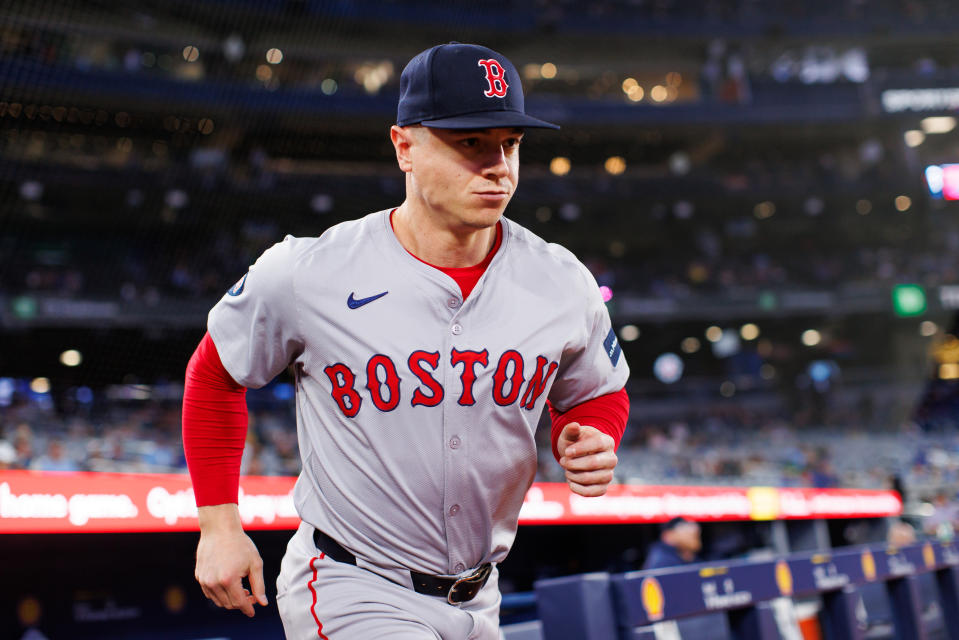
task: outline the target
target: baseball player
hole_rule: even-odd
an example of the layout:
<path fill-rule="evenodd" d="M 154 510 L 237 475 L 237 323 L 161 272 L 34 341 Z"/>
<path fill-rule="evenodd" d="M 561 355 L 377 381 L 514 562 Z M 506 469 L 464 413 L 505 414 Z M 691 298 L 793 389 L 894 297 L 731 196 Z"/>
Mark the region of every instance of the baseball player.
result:
<path fill-rule="evenodd" d="M 288 638 L 490 639 L 499 638 L 497 568 L 514 540 L 520 508 L 537 470 L 534 430 L 548 399 L 551 408 L 553 450 L 572 491 L 584 496 L 602 495 L 611 480 L 629 407 L 624 387 L 629 372 L 594 278 L 569 251 L 541 239 L 502 215 L 518 184 L 519 147 L 526 128 L 559 128 L 525 114 L 520 76 L 507 58 L 485 47 L 450 42 L 418 54 L 402 72 L 396 125 L 389 130 L 399 167 L 406 175 L 406 197 L 402 205 L 334 226 L 318 238 L 289 238 L 269 248 L 209 313 L 208 330 L 188 365 L 183 414 L 184 445 L 199 509 L 201 535 L 197 551 L 196 578 L 213 603 L 254 615 L 254 603 L 267 604 L 260 555 L 241 527 L 237 505 L 239 466 L 247 424 L 244 389 L 263 386 L 289 366 L 295 375 L 298 438 L 303 466 L 293 496 L 302 522 L 288 545 L 277 582 L 277 603 Z"/>

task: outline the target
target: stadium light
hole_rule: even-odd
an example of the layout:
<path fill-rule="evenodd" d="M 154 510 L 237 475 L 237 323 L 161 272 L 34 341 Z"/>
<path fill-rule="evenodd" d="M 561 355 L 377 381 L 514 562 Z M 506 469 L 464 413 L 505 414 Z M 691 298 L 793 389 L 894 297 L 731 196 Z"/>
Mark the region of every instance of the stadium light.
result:
<path fill-rule="evenodd" d="M 568 174 L 571 168 L 570 160 L 565 157 L 559 156 L 553 158 L 550 163 L 550 171 L 555 175 L 560 176 L 564 176 Z"/>
<path fill-rule="evenodd" d="M 611 156 L 605 162 L 604 167 L 607 172 L 612 175 L 620 175 L 625 172 L 626 166 L 625 159 L 620 156 Z"/>
<path fill-rule="evenodd" d="M 801 339 L 803 344 L 808 347 L 813 347 L 820 344 L 822 337 L 819 331 L 814 329 L 810 329 L 803 332 Z"/>
<path fill-rule="evenodd" d="M 266 61 L 270 64 L 275 65 L 281 63 L 283 59 L 283 55 L 282 51 L 278 48 L 270 48 L 266 53 Z"/>
<path fill-rule="evenodd" d="M 681 348 L 684 353 L 690 354 L 698 352 L 701 347 L 701 343 L 700 340 L 694 337 L 686 337 L 681 343 Z"/>
<path fill-rule="evenodd" d="M 708 327 L 705 333 L 706 338 L 711 342 L 714 343 L 718 342 L 723 336 L 723 332 L 721 328 L 717 326 L 713 325 L 713 326 Z"/>
<path fill-rule="evenodd" d="M 739 334 L 735 330 L 727 329 L 722 331 L 719 339 L 712 342 L 712 351 L 714 356 L 721 359 L 729 357 L 739 352 L 741 346 Z"/>
<path fill-rule="evenodd" d="M 926 135 L 920 130 L 909 130 L 904 133 L 904 139 L 907 146 L 914 148 L 920 145 L 924 142 Z"/>
<path fill-rule="evenodd" d="M 336 92 L 338 88 L 338 84 L 334 79 L 330 78 L 325 78 L 322 82 L 320 86 L 321 91 L 326 95 L 332 95 Z"/>
<path fill-rule="evenodd" d="M 641 333 L 639 328 L 635 325 L 629 324 L 620 328 L 620 337 L 623 342 L 632 342 L 639 338 Z"/>
<path fill-rule="evenodd" d="M 551 79 L 556 77 L 557 73 L 557 69 L 556 65 L 550 62 L 548 62 L 543 64 L 540 68 L 540 75 L 545 79 Z"/>
<path fill-rule="evenodd" d="M 959 379 L 959 364 L 953 363 L 944 363 L 939 365 L 939 378 L 945 380 L 950 380 Z"/>
<path fill-rule="evenodd" d="M 684 365 L 682 359 L 674 353 L 667 352 L 662 354 L 656 358 L 653 368 L 655 377 L 665 384 L 672 384 L 681 379 L 684 369 Z"/>
<path fill-rule="evenodd" d="M 956 126 L 956 118 L 951 116 L 935 116 L 925 118 L 920 121 L 920 125 L 923 131 L 927 134 L 938 134 L 947 133 L 953 130 Z"/>
<path fill-rule="evenodd" d="M 59 360 L 64 366 L 71 367 L 75 367 L 82 363 L 82 355 L 78 350 L 70 349 L 61 353 Z"/>

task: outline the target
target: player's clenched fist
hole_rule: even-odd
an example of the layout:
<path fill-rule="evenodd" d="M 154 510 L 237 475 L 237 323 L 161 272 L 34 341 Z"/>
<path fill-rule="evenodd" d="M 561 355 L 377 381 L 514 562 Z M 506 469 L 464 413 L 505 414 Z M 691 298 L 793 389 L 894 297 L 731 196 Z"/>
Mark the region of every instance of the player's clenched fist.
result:
<path fill-rule="evenodd" d="M 254 603 L 267 604 L 261 558 L 252 540 L 243 532 L 235 504 L 200 507 L 201 538 L 198 545 L 195 576 L 206 596 L 218 606 L 229 609 L 240 609 L 249 617 L 254 616 Z M 242 581 L 244 577 L 248 578 L 251 590 L 244 589 Z"/>
<path fill-rule="evenodd" d="M 613 472 L 618 460 L 614 450 L 615 443 L 612 437 L 593 427 L 573 422 L 565 425 L 557 441 L 557 450 L 560 456 L 559 464 L 564 468 L 568 485 L 573 492 L 587 497 L 602 496 L 613 478 Z"/>

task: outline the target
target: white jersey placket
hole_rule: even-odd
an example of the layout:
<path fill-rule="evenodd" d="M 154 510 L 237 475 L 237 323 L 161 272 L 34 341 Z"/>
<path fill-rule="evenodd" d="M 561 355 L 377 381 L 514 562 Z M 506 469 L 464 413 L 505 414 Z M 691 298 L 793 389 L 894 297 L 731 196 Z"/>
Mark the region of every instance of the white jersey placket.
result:
<path fill-rule="evenodd" d="M 468 518 L 460 503 L 466 489 L 469 439 L 465 431 L 466 424 L 463 419 L 464 408 L 458 404 L 462 386 L 459 367 L 453 366 L 450 360 L 453 349 L 462 349 L 466 333 L 464 307 L 468 307 L 459 295 L 450 292 L 447 305 L 451 312 L 446 334 L 443 354 L 446 368 L 445 385 L 447 390 L 443 404 L 444 515 L 447 546 L 448 574 L 458 574 L 468 568 L 462 553 L 470 548 L 464 531 Z"/>

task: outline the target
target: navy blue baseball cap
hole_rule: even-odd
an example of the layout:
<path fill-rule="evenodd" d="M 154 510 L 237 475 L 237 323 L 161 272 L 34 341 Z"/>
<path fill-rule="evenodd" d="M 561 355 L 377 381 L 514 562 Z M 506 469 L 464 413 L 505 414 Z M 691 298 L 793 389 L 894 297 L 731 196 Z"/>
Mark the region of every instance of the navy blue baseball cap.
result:
<path fill-rule="evenodd" d="M 556 125 L 525 114 L 524 96 L 519 73 L 506 57 L 488 48 L 477 45 L 452 42 L 433 47 L 415 56 L 402 71 L 396 124 L 400 126 L 419 124 L 429 127 L 453 129 L 477 129 L 511 127 L 560 129 Z"/>

